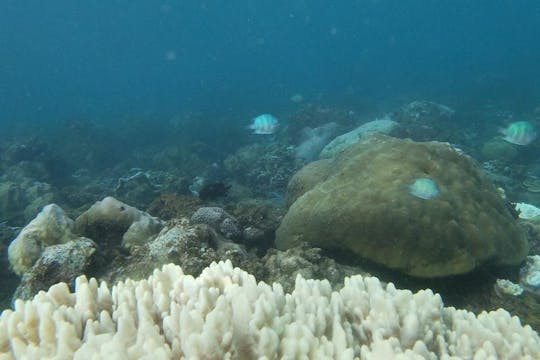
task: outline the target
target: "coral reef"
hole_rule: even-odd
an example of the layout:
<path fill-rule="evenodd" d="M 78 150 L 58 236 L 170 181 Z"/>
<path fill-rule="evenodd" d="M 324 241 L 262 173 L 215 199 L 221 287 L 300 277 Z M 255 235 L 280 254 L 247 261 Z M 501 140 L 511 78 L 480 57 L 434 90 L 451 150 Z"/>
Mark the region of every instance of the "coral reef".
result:
<path fill-rule="evenodd" d="M 505 279 L 497 279 L 494 288 L 496 292 L 499 296 L 507 295 L 512 296 L 521 296 L 524 290 L 519 284 L 514 283 L 509 280 Z"/>
<path fill-rule="evenodd" d="M 213 182 L 205 184 L 201 187 L 197 193 L 199 198 L 203 201 L 215 200 L 216 199 L 227 196 L 230 189 L 232 185 L 221 182 Z"/>
<path fill-rule="evenodd" d="M 57 190 L 53 188 L 50 184 L 34 180 L 30 178 L 22 177 L 17 177 L 10 180 L 2 180 L 10 177 L 6 174 L 0 178 L 0 219 L 7 221 L 12 225 L 23 225 L 32 219 L 38 214 L 42 207 L 53 202 L 59 198 L 56 194 Z"/>
<path fill-rule="evenodd" d="M 154 216 L 164 220 L 168 220 L 176 218 L 188 217 L 201 206 L 201 202 L 199 198 L 191 195 L 181 195 L 169 193 L 165 193 L 154 199 L 148 208 L 148 212 Z"/>
<path fill-rule="evenodd" d="M 525 203 L 517 203 L 515 204 L 515 208 L 519 213 L 519 217 L 520 219 L 531 220 L 538 220 L 540 215 L 540 208 L 537 207 L 533 205 Z"/>
<path fill-rule="evenodd" d="M 38 291 L 47 289 L 56 283 L 63 282 L 68 284 L 72 284 L 76 277 L 86 273 L 92 262 L 97 246 L 92 240 L 84 238 L 79 238 L 63 244 L 53 245 L 46 247 L 38 260 L 23 276 L 21 281 L 14 294 L 13 299 L 31 299 Z"/>
<path fill-rule="evenodd" d="M 264 253 L 268 247 L 273 246 L 273 242 L 275 237 L 275 232 L 286 210 L 283 205 L 282 201 L 259 199 L 246 199 L 237 202 L 227 210 L 237 219 L 240 225 L 244 228 L 243 235 L 239 240 L 244 242 L 246 245 L 251 246 Z"/>
<path fill-rule="evenodd" d="M 20 281 L 19 277 L 11 271 L 9 262 L 7 249 L 10 241 L 15 238 L 20 228 L 11 227 L 5 221 L 0 223 L 0 275 L 2 285 L 0 288 L 0 309 L 7 308 L 11 302 L 11 299 L 14 291 Z"/>
<path fill-rule="evenodd" d="M 455 111 L 445 105 L 423 100 L 414 101 L 403 106 L 397 111 L 392 114 L 392 119 L 400 124 L 399 132 L 396 135 L 400 137 L 409 138 L 418 141 L 427 141 L 431 140 L 446 141 L 450 141 L 455 140 L 454 136 L 459 132 L 453 130 L 459 125 L 452 121 Z"/>
<path fill-rule="evenodd" d="M 519 320 L 503 310 L 475 315 L 466 311 L 444 306 L 439 295 L 427 290 L 416 292 L 396 289 L 393 283 L 383 286 L 377 278 L 356 275 L 346 279 L 340 291 L 334 291 L 328 281 L 307 280 L 297 275 L 294 291 L 286 294 L 279 284 L 258 283 L 252 275 L 225 262 L 211 265 L 196 278 L 184 274 L 179 266 L 167 265 L 147 279 L 120 283 L 109 289 L 106 283 L 99 284 L 95 279 L 78 278 L 73 294 L 64 283 L 56 285 L 27 302 L 16 300 L 14 311 L 4 311 L 0 317 L 0 351 L 5 358 L 38 358 L 69 357 L 75 359 L 86 359 L 91 357 L 136 359 L 147 358 L 171 359 L 176 358 L 238 359 L 245 358 L 317 358 L 366 359 L 401 358 L 405 359 L 474 358 L 540 358 L 540 337 L 528 326 L 522 326 Z"/>
<path fill-rule="evenodd" d="M 505 201 L 493 185 L 471 159 L 448 144 L 435 142 L 420 143 L 378 135 L 367 138 L 348 148 L 337 157 L 311 163 L 298 172 L 289 184 L 295 200 L 289 209 L 276 233 L 276 246 L 285 249 L 305 241 L 318 247 L 349 251 L 374 262 L 419 277 L 435 277 L 466 273 L 483 264 L 496 265 L 516 265 L 523 261 L 529 250 L 526 234 L 518 225 Z M 437 197 L 426 200 L 412 196 L 408 189 L 417 178 L 429 178 L 437 183 L 440 193 Z"/>
<path fill-rule="evenodd" d="M 86 169 L 95 174 L 100 173 L 109 168 L 109 169 L 119 163 L 126 160 L 126 156 L 130 150 L 134 149 L 135 136 L 129 137 L 126 133 L 135 126 L 133 121 L 129 122 L 129 126 L 121 125 L 116 130 L 112 125 L 105 126 L 89 120 L 81 119 L 69 119 L 60 124 L 55 130 L 49 141 L 53 145 L 55 152 L 61 154 L 65 158 L 65 162 L 71 165 L 71 168 L 77 169 L 83 164 Z M 149 136 L 148 131 L 145 131 L 145 137 Z"/>
<path fill-rule="evenodd" d="M 227 238 L 232 239 L 238 238 L 242 233 L 237 220 L 220 207 L 201 207 L 191 217 L 191 222 L 195 224 L 205 224 L 211 227 Z"/>
<path fill-rule="evenodd" d="M 239 227 L 244 229 L 238 240 L 243 242 L 247 249 L 225 238 L 212 228 L 204 224 L 192 225 L 187 219 L 170 221 L 154 240 L 150 239 L 141 245 L 131 247 L 128 251 L 118 252 L 109 243 L 82 246 L 93 242 L 87 239 L 80 239 L 60 245 L 46 246 L 41 256 L 24 275 L 16 296 L 30 298 L 38 290 L 47 288 L 53 282 L 62 280 L 71 285 L 73 278 L 83 273 L 115 283 L 128 277 L 140 279 L 151 275 L 154 269 L 170 262 L 181 265 L 186 273 L 197 275 L 213 261 L 232 260 L 234 264 L 248 270 L 260 280 L 270 283 L 280 282 L 286 290 L 293 290 L 296 275 L 329 280 L 333 284 L 339 285 L 344 276 L 361 273 L 366 269 L 362 261 L 345 260 L 349 265 L 340 264 L 318 248 L 311 248 L 305 244 L 283 251 L 269 248 L 284 209 L 270 200 L 251 200 L 241 202 L 227 210 L 238 219 Z M 453 306 L 467 307 L 471 310 L 494 309 L 503 306 L 538 328 L 537 312 L 528 293 L 511 299 L 501 299 L 493 293 L 486 297 L 495 280 L 489 279 L 483 286 L 475 286 L 465 291 L 460 283 L 449 287 L 446 280 L 443 286 L 419 281 L 414 287 L 432 286 L 443 293 Z M 17 285 L 12 275 L 4 274 L 4 304 L 8 304 Z M 414 283 L 377 270 L 376 274 L 389 281 L 396 281 L 402 286 L 411 287 Z M 134 233 L 138 233 L 136 227 L 130 227 Z M 249 234 L 255 234 L 251 239 Z"/>
<path fill-rule="evenodd" d="M 39 258 L 42 252 L 47 246 L 65 243 L 72 240 L 75 240 L 78 236 L 73 233 L 73 222 L 57 204 L 51 204 L 44 207 L 34 220 L 24 227 L 15 239 L 10 244 L 8 250 L 10 264 L 14 272 L 20 276 L 30 269 Z"/>
<path fill-rule="evenodd" d="M 540 178 L 535 176 L 528 176 L 523 180 L 521 184 L 525 188 L 527 192 L 536 193 L 540 193 Z"/>
<path fill-rule="evenodd" d="M 57 148 L 37 135 L 16 140 L 10 142 L 0 154 L 0 163 L 7 167 L 5 173 L 16 174 L 39 181 L 53 183 L 61 183 L 71 169 L 68 162 L 64 158 L 64 154 L 58 151 Z"/>
<path fill-rule="evenodd" d="M 295 149 L 296 158 L 305 162 L 309 162 L 317 159 L 320 152 L 335 134 L 338 129 L 338 124 L 331 122 L 315 128 L 303 128 L 299 144 Z"/>
<path fill-rule="evenodd" d="M 116 198 L 133 206 L 139 208 L 146 208 L 155 199 L 162 194 L 171 193 L 188 194 L 188 180 L 184 177 L 180 177 L 172 173 L 165 171 L 158 171 L 144 170 L 140 168 L 131 168 L 125 175 L 118 178 L 116 185 L 113 190 Z"/>
<path fill-rule="evenodd" d="M 536 255 L 534 256 L 528 256 L 525 264 L 520 273 L 520 284 L 524 289 L 533 293 L 540 297 L 540 255 Z"/>
<path fill-rule="evenodd" d="M 320 153 L 320 158 L 329 158 L 333 157 L 346 148 L 356 143 L 364 136 L 370 135 L 375 133 L 390 134 L 398 127 L 398 123 L 392 120 L 389 116 L 385 116 L 385 117 L 364 123 L 355 129 L 338 136 L 325 146 Z"/>
<path fill-rule="evenodd" d="M 13 222 L 19 222 L 24 221 L 24 210 L 28 204 L 25 192 L 19 184 L 11 181 L 5 181 L 0 183 L 0 218 L 5 220 L 9 219 Z"/>
<path fill-rule="evenodd" d="M 356 114 L 348 110 L 313 104 L 306 104 L 288 117 L 287 126 L 287 134 L 290 143 L 299 143 L 303 133 L 303 129 L 308 128 L 316 128 L 324 125 L 330 122 L 334 122 L 346 128 L 352 127 L 357 120 Z"/>
<path fill-rule="evenodd" d="M 340 324 L 352 321 L 349 313 L 331 314 L 342 305 L 336 298 L 346 276 L 374 274 L 381 279 L 415 291 L 428 287 L 442 294 L 445 305 L 478 313 L 503 308 L 534 328 L 540 329 L 539 267 L 534 255 L 540 255 L 540 220 L 531 204 L 540 205 L 540 166 L 536 165 L 539 143 L 519 148 L 495 136 L 496 127 L 524 117 L 539 125 L 532 112 L 502 109 L 502 104 L 492 103 L 477 111 L 460 107 L 456 113 L 446 106 L 426 101 L 415 101 L 374 122 L 364 122 L 392 109 L 393 100 L 378 105 L 366 98 L 348 108 L 294 103 L 295 113 L 280 112 L 280 131 L 263 139 L 249 133 L 234 114 L 187 113 L 157 127 L 154 118 L 145 120 L 128 116 L 106 125 L 78 119 L 57 122 L 54 129 L 31 129 L 40 136 L 28 137 L 28 130 L 18 138 L 0 133 L 7 141 L 0 142 L 0 244 L 2 288 L 0 299 L 5 308 L 14 298 L 29 299 L 54 283 L 65 282 L 74 294 L 53 292 L 37 294 L 36 299 L 54 299 L 40 309 L 17 301 L 17 313 L 0 319 L 0 338 L 10 330 L 9 340 L 0 341 L 0 351 L 27 352 L 29 358 L 43 357 L 39 345 L 49 339 L 61 348 L 64 335 L 85 333 L 62 348 L 62 355 L 86 357 L 85 351 L 101 341 L 113 340 L 92 353 L 136 358 L 173 356 L 185 351 L 194 357 L 206 355 L 206 334 L 197 325 L 214 332 L 214 324 L 223 330 L 220 342 L 232 358 L 246 348 L 250 357 L 260 351 L 236 342 L 238 331 L 258 323 L 267 334 L 277 323 L 282 330 L 273 357 L 312 357 L 333 346 L 333 355 L 384 358 L 403 350 L 397 357 L 439 358 L 451 353 L 455 357 L 513 357 L 528 345 L 515 340 L 523 331 L 517 326 L 507 333 L 501 326 L 514 326 L 516 321 L 498 313 L 478 316 L 485 323 L 462 337 L 460 332 L 473 321 L 474 315 L 442 310 L 443 316 L 420 324 L 431 333 L 416 332 L 422 345 L 401 346 L 406 337 L 400 330 L 411 324 L 403 317 L 374 325 L 392 339 L 371 331 L 344 351 L 336 346 Z M 145 279 L 153 274 L 165 282 L 155 286 L 171 290 L 182 282 L 189 284 L 179 296 L 197 308 L 199 299 L 220 301 L 219 308 L 201 318 L 171 315 L 160 324 L 162 313 L 150 312 L 161 340 L 146 335 L 145 308 L 163 309 L 169 297 L 154 289 L 150 300 L 148 281 L 129 287 L 137 299 L 120 295 L 126 284 L 115 286 L 116 302 L 99 315 L 83 286 L 74 289 L 75 278 L 82 274 L 115 283 L 127 279 Z M 305 293 L 321 291 L 319 287 L 298 287 L 297 276 L 325 280 L 331 284 L 334 294 L 289 306 L 290 313 L 279 313 L 268 307 L 265 295 L 254 301 L 264 316 L 240 323 L 229 319 L 250 313 L 245 301 L 257 293 L 251 286 L 246 296 L 222 298 L 223 283 L 242 288 L 228 266 L 204 270 L 212 263 L 229 260 L 267 284 L 279 283 L 290 299 L 311 298 Z M 314 188 L 328 193 L 328 209 L 318 217 L 298 219 L 304 229 L 310 228 L 322 243 L 307 243 L 295 238 L 293 247 L 274 248 L 275 233 L 288 209 L 295 201 L 313 196 Z M 364 160 L 340 168 L 335 154 L 345 162 L 351 143 L 367 140 L 363 134 L 395 127 L 394 120 L 400 124 L 390 134 L 420 140 L 446 140 L 453 146 L 425 144 L 429 151 L 397 146 L 394 152 L 366 145 Z M 354 336 L 367 329 L 377 311 L 395 314 L 389 300 L 376 293 L 369 314 L 350 327 Z M 54 203 L 61 207 L 66 226 L 54 225 L 54 220 L 32 223 L 44 206 Z M 302 163 L 314 160 L 331 134 L 353 129 L 331 143 L 331 155 L 304 168 L 289 182 Z M 522 267 L 494 267 L 504 254 L 513 265 L 526 250 L 524 235 L 515 224 L 528 231 L 529 256 Z M 390 265 L 349 247 L 350 233 L 354 241 L 365 240 Z M 197 209 L 219 208 L 216 224 L 197 224 Z M 479 159 L 486 174 L 499 188 L 495 190 L 456 147 Z M 176 320 L 189 328 L 180 341 L 162 330 Z M 479 271 L 443 278 L 425 278 L 425 274 L 446 275 L 465 271 L 470 261 L 483 268 Z M 172 279 L 173 272 L 154 271 L 170 262 L 181 266 L 185 275 Z M 342 169 L 344 181 L 334 197 L 329 184 Z M 329 333 L 317 334 L 314 319 L 324 318 Z M 435 191 L 414 187 L 418 179 L 432 180 Z M 501 337 L 513 344 L 515 353 L 504 353 Z M 92 318 L 79 318 L 72 327 L 76 312 L 84 310 Z M 12 245 L 12 256 L 8 257 L 8 244 L 19 237 L 28 239 Z M 255 345 L 264 336 L 242 337 Z M 198 197 L 194 195 L 206 186 L 211 195 Z M 259 347 L 276 347 L 275 336 Z M 424 277 L 411 277 L 376 263 L 400 270 Z M 54 322 L 38 320 L 54 311 Z M 428 301 L 415 305 L 418 311 L 426 309 Z M 39 324 L 38 333 L 25 330 L 34 324 Z M 520 207 L 520 219 L 512 208 L 515 201 Z M 441 272 L 433 271 L 446 262 L 451 263 Z M 137 311 L 138 315 L 127 320 L 124 315 Z M 503 246 L 502 236 L 515 242 Z M 97 337 L 91 326 L 102 326 Z M 355 206 L 373 210 L 357 213 Z M 28 334 L 30 342 L 16 340 Z M 477 339 L 478 331 L 490 338 Z M 285 317 L 295 324 L 279 323 Z M 125 344 L 117 354 L 114 349 L 119 344 Z M 223 358 L 219 345 L 215 357 Z M 401 237 L 416 239 L 404 244 Z M 101 205 L 87 209 L 102 198 Z M 414 306 L 402 311 L 413 314 Z"/>
<path fill-rule="evenodd" d="M 334 286 L 339 286 L 345 277 L 360 274 L 369 275 L 357 267 L 341 264 L 329 257 L 324 255 L 322 249 L 318 248 L 314 248 L 305 243 L 303 243 L 298 246 L 282 251 L 271 248 L 265 255 L 262 260 L 266 272 L 263 280 L 269 283 L 277 282 L 288 292 L 293 292 L 296 278 L 299 275 L 307 279 L 324 279 L 330 282 Z"/>
<path fill-rule="evenodd" d="M 127 176 L 119 178 L 116 188 L 114 190 L 115 195 L 123 201 L 131 203 L 136 207 L 143 206 L 147 206 L 159 193 L 163 185 L 155 182 L 150 172 L 146 172 L 139 169 L 132 169 L 133 174 L 128 174 Z"/>
<path fill-rule="evenodd" d="M 168 223 L 156 238 L 140 247 L 133 249 L 129 258 L 118 258 L 113 262 L 109 264 L 103 273 L 103 278 L 114 282 L 128 278 L 140 279 L 148 276 L 157 268 L 169 263 L 181 265 L 188 274 L 197 275 L 212 262 L 229 259 L 234 263 L 249 269 L 258 276 L 262 276 L 265 272 L 262 264 L 254 255 L 246 252 L 243 247 L 226 239 L 209 226 L 205 224 L 191 225 L 187 219 L 177 219 Z"/>
<path fill-rule="evenodd" d="M 270 192 L 275 191 L 283 191 L 294 172 L 298 168 L 293 149 L 281 144 L 273 143 L 268 145 L 262 144 L 254 144 L 241 148 L 234 154 L 227 157 L 224 162 L 225 168 L 231 177 L 239 183 L 248 187 L 258 196 L 267 197 Z"/>
<path fill-rule="evenodd" d="M 102 200 L 97 202 L 75 220 L 75 231 L 82 236 L 87 237 L 95 241 L 101 246 L 110 247 L 121 245 L 126 248 L 141 245 L 157 234 L 164 224 L 160 219 L 151 216 L 147 213 L 121 202 L 112 197 L 107 197 Z"/>
<path fill-rule="evenodd" d="M 481 150 L 481 154 L 484 159 L 488 161 L 491 160 L 497 160 L 502 161 L 507 163 L 512 161 L 518 156 L 519 152 L 516 147 L 516 146 L 505 141 L 501 137 L 497 137 L 488 141 L 482 145 Z"/>

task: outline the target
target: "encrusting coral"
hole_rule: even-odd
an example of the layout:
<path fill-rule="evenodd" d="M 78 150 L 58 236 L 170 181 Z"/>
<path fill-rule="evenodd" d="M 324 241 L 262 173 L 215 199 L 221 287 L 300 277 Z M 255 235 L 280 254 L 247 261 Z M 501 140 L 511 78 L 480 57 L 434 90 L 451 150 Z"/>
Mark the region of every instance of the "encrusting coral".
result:
<path fill-rule="evenodd" d="M 521 326 L 519 319 L 502 310 L 475 315 L 467 311 L 444 307 L 440 297 L 429 290 L 413 293 L 407 290 L 396 290 L 392 283 L 384 286 L 375 278 L 356 275 L 346 279 L 340 291 L 333 291 L 327 280 L 306 280 L 298 275 L 294 291 L 287 295 L 279 284 L 257 283 L 253 276 L 227 262 L 209 265 L 197 279 L 184 274 L 180 267 L 169 264 L 145 280 L 120 282 L 110 290 L 105 283 L 98 284 L 95 279 L 78 278 L 75 293 L 70 293 L 66 284 L 56 284 L 46 292 L 41 292 L 31 301 L 16 300 L 14 311 L 5 310 L 0 318 L 0 359 L 24 358 L 29 359 L 245 359 L 338 359 L 468 359 L 509 358 L 540 359 L 540 337 L 528 326 Z"/>

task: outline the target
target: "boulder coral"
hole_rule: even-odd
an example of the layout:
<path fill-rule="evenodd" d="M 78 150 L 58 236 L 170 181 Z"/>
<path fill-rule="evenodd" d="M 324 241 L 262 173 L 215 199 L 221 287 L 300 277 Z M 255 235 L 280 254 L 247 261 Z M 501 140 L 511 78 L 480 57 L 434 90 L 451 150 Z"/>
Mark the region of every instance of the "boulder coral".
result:
<path fill-rule="evenodd" d="M 57 244 L 64 244 L 79 237 L 73 233 L 73 222 L 57 204 L 50 204 L 45 206 L 37 216 L 29 224 L 25 226 L 14 240 L 10 244 L 8 250 L 9 261 L 13 271 L 20 276 L 30 269 L 40 257 L 42 252 L 46 247 Z"/>
<path fill-rule="evenodd" d="M 142 245 L 157 235 L 163 226 L 163 221 L 144 212 L 134 207 L 128 205 L 112 197 L 106 197 L 102 200 L 98 201 L 76 219 L 74 225 L 75 231 L 79 234 L 93 240 L 101 246 L 114 246 L 121 242 L 122 246 L 128 249 L 133 247 Z"/>
<path fill-rule="evenodd" d="M 96 202 L 92 207 L 82 214 L 74 221 L 68 217 L 64 211 L 56 204 L 46 205 L 36 217 L 27 225 L 21 231 L 8 247 L 8 255 L 11 268 L 17 275 L 21 276 L 32 268 L 47 247 L 59 244 L 65 244 L 71 241 L 85 241 L 91 238 L 100 248 L 105 249 L 120 245 L 128 249 L 143 245 L 155 237 L 164 225 L 163 221 L 135 208 L 121 202 L 111 197 L 107 197 L 100 201 Z"/>
<path fill-rule="evenodd" d="M 466 273 L 483 264 L 514 265 L 523 261 L 528 251 L 528 242 L 525 234 L 512 216 L 507 205 L 494 186 L 471 158 L 447 143 L 433 142 L 417 142 L 378 135 L 361 140 L 332 159 L 325 159 L 308 164 L 294 176 L 289 185 L 291 206 L 276 233 L 276 244 L 279 249 L 286 249 L 305 241 L 317 247 L 349 251 L 382 265 L 418 277 L 436 277 Z M 428 199 L 416 197 L 411 191 L 412 183 L 421 178 L 431 179 L 438 186 L 439 195 Z"/>

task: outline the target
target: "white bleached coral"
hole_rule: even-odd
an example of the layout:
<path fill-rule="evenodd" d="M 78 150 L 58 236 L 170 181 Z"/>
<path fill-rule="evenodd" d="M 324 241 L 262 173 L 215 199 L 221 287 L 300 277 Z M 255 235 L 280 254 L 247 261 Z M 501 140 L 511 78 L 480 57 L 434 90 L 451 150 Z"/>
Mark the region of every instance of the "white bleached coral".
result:
<path fill-rule="evenodd" d="M 519 218 L 527 220 L 534 219 L 540 216 L 540 208 L 537 207 L 533 205 L 525 203 L 516 203 L 515 205 L 515 209 L 520 212 L 519 213 Z"/>
<path fill-rule="evenodd" d="M 444 307 L 440 297 L 429 290 L 413 293 L 407 290 L 398 290 L 391 284 L 384 286 L 375 278 L 358 276 L 347 278 L 341 291 L 333 291 L 328 281 L 297 279 L 295 289 L 291 294 L 285 294 L 279 284 L 257 283 L 253 276 L 225 262 L 207 267 L 198 278 L 184 275 L 180 267 L 168 264 L 145 280 L 120 283 L 109 290 L 104 282 L 99 285 L 94 279 L 78 278 L 75 293 L 70 293 L 65 284 L 54 285 L 47 293 L 41 292 L 30 302 L 16 301 L 15 311 L 5 310 L 0 319 L 0 359 L 22 358 L 127 359 L 279 359 L 437 359 L 540 358 L 540 338 L 530 327 L 521 325 L 519 319 L 502 310 L 475 316 L 470 312 Z"/>

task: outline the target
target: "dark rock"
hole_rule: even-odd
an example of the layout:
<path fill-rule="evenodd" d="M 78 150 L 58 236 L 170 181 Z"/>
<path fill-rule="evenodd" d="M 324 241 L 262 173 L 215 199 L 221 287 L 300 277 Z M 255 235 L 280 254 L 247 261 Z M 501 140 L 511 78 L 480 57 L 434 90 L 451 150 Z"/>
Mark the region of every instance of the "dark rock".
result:
<path fill-rule="evenodd" d="M 198 192 L 198 197 L 204 201 L 209 200 L 213 200 L 217 198 L 227 196 L 231 185 L 220 182 L 213 182 L 215 183 L 210 183 L 203 185 L 201 189 Z"/>

